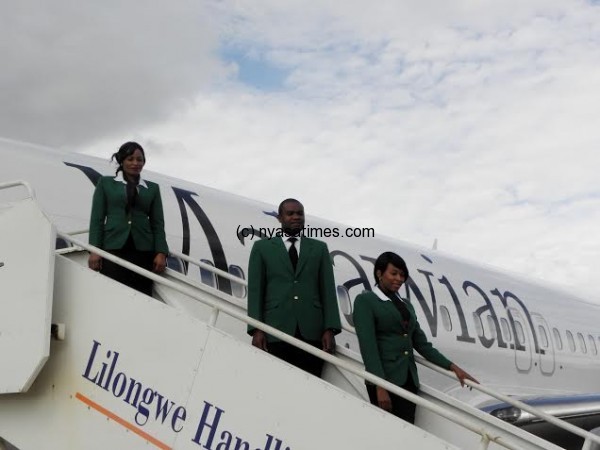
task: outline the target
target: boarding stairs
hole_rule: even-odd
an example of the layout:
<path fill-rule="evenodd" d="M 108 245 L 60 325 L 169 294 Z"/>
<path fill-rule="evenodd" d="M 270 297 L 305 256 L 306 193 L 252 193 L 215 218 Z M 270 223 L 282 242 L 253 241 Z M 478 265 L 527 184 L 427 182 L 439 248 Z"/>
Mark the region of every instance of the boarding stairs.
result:
<path fill-rule="evenodd" d="M 365 372 L 358 355 L 340 346 L 336 356 L 324 353 L 247 316 L 243 301 L 169 269 L 162 277 L 143 270 L 91 246 L 72 235 L 56 231 L 37 204 L 34 193 L 25 182 L 0 184 L 0 188 L 26 187 L 27 198 L 0 206 L 0 446 L 0 450 L 109 449 L 305 450 L 372 450 L 400 448 L 423 449 L 555 449 L 559 447 L 424 385 L 418 397 Z M 326 360 L 324 380 L 312 376 L 251 346 L 245 328 L 248 323 Z M 88 269 L 85 261 L 90 250 L 155 280 L 155 298 L 144 295 Z M 369 404 L 365 398 L 364 379 L 375 383 L 418 404 L 416 426 L 410 425 Z M 584 450 L 600 445 L 599 437 L 483 387 L 470 384 L 473 388 L 535 414 L 584 438 Z M 229 280 L 244 291 L 245 281 L 181 254 L 175 257 Z M 71 243 L 69 247 L 55 250 L 56 237 Z M 446 376 L 453 376 L 438 368 L 431 368 Z"/>

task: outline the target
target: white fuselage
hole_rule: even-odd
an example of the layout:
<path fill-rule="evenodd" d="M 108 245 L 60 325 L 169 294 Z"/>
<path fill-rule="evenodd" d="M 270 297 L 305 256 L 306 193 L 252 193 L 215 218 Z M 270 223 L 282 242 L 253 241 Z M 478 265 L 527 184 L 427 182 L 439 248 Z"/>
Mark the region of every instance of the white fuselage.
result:
<path fill-rule="evenodd" d="M 434 250 L 426 249 L 385 237 L 347 237 L 346 234 L 369 233 L 369 230 L 349 230 L 343 225 L 307 216 L 307 228 L 314 236 L 327 242 L 333 260 L 343 325 L 351 326 L 352 303 L 357 294 L 373 286 L 373 262 L 382 251 L 394 251 L 406 260 L 412 277 L 400 290 L 415 306 L 422 327 L 437 348 L 486 384 L 512 395 L 550 395 L 600 392 L 600 330 L 597 323 L 600 313 L 600 306 L 562 289 L 552 287 L 482 265 L 457 259 Z M 160 184 L 165 214 L 167 238 L 171 249 L 208 262 L 219 268 L 245 278 L 249 253 L 254 240 L 277 229 L 279 224 L 274 216 L 276 207 L 188 182 L 145 171 L 143 177 Z M 68 232 L 87 229 L 95 176 L 115 173 L 107 161 L 79 154 L 67 154 L 0 139 L 0 181 L 26 180 L 32 185 L 43 208 L 59 229 Z M 188 275 L 204 282 L 217 283 L 220 290 L 244 299 L 246 290 L 232 289 L 230 283 L 190 266 Z M 345 332 L 337 342 L 358 352 L 355 336 Z M 18 194 L 14 191 L 0 194 L 0 203 Z M 438 388 L 449 390 L 450 382 Z"/>

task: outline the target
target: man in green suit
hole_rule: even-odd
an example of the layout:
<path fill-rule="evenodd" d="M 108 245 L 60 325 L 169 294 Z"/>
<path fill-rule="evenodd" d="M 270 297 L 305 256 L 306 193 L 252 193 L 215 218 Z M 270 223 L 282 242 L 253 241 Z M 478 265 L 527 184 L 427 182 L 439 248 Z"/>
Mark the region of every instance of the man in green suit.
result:
<path fill-rule="evenodd" d="M 302 204 L 294 199 L 286 199 L 279 205 L 278 218 L 281 225 L 281 233 L 275 237 L 258 241 L 252 247 L 249 262 L 248 289 L 248 312 L 250 316 L 329 353 L 335 353 L 335 336 L 341 329 L 332 264 L 327 245 L 323 242 L 302 236 L 304 225 L 304 209 Z M 323 364 L 322 360 L 253 327 L 249 326 L 248 333 L 253 336 L 251 344 L 317 376 L 321 375 Z"/>

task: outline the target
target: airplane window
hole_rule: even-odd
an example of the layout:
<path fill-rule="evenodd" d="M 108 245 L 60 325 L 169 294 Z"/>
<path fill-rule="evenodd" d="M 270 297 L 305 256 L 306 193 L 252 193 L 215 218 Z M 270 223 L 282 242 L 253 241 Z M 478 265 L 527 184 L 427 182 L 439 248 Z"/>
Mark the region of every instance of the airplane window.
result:
<path fill-rule="evenodd" d="M 340 312 L 346 320 L 351 326 L 355 326 L 354 325 L 352 314 L 352 305 L 349 293 L 347 288 L 341 285 L 337 285 L 337 296 Z"/>
<path fill-rule="evenodd" d="M 524 344 L 525 342 L 525 336 L 524 331 L 522 325 L 517 319 L 514 320 L 516 332 L 516 337 L 519 343 Z"/>
<path fill-rule="evenodd" d="M 500 318 L 500 323 L 502 331 L 502 334 L 505 340 L 508 342 L 512 341 L 512 337 L 509 325 L 507 319 L 504 318 Z"/>
<path fill-rule="evenodd" d="M 232 294 L 237 298 L 246 298 L 246 286 L 232 281 L 231 285 L 232 289 Z M 234 265 L 229 265 L 229 273 L 243 280 L 245 279 L 243 270 L 240 266 Z"/>
<path fill-rule="evenodd" d="M 477 313 L 473 313 L 473 317 L 475 326 L 476 332 L 479 337 L 484 337 L 485 335 L 484 334 L 483 325 L 480 317 Z"/>
<path fill-rule="evenodd" d="M 182 260 L 176 257 L 168 255 L 167 260 L 167 267 L 172 270 L 176 271 L 180 273 L 184 273 L 184 266 Z"/>
<path fill-rule="evenodd" d="M 568 330 L 566 331 L 567 339 L 569 344 L 569 348 L 571 352 L 575 352 L 576 350 L 575 342 L 572 333 Z"/>
<path fill-rule="evenodd" d="M 202 283 L 214 288 L 217 288 L 217 282 L 215 274 L 209 270 L 199 267 L 201 280 Z M 202 262 L 214 267 L 214 265 L 211 261 L 202 259 Z"/>
<path fill-rule="evenodd" d="M 440 310 L 442 318 L 442 323 L 446 331 L 451 331 L 452 329 L 452 324 L 450 315 L 448 309 L 444 306 L 440 306 Z"/>
<path fill-rule="evenodd" d="M 592 353 L 595 355 L 599 354 L 598 353 L 597 347 L 593 337 L 594 336 L 588 335 L 588 339 Z"/>
<path fill-rule="evenodd" d="M 487 316 L 487 320 L 491 335 L 491 337 L 493 337 L 498 334 L 497 333 L 495 323 L 491 315 L 488 314 Z"/>
<path fill-rule="evenodd" d="M 557 350 L 561 350 L 563 349 L 563 345 L 559 330 L 557 328 L 553 328 L 554 339 L 556 346 L 559 349 Z"/>
<path fill-rule="evenodd" d="M 541 343 L 542 347 L 547 348 L 548 348 L 549 344 L 548 337 L 545 328 L 539 324 L 538 329 L 541 340 Z"/>
<path fill-rule="evenodd" d="M 578 339 L 580 344 L 580 348 L 582 352 L 583 353 L 587 353 L 587 349 L 583 335 L 581 333 L 577 333 Z"/>
<path fill-rule="evenodd" d="M 58 250 L 62 249 L 67 248 L 70 246 L 68 242 L 62 238 L 58 237 L 56 239 L 55 249 Z"/>

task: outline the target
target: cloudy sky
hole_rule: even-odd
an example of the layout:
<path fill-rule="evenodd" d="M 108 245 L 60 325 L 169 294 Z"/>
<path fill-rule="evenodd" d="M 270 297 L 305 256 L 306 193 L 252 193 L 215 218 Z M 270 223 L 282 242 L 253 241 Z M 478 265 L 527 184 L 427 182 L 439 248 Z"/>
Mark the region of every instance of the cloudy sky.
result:
<path fill-rule="evenodd" d="M 48 2 L 25 0 L 0 5 L 0 135 L 108 158 L 124 140 L 137 140 L 147 149 L 149 169 L 272 203 L 290 195 L 302 199 L 309 213 L 352 225 L 375 227 L 375 232 L 430 247 L 436 238 L 443 251 L 565 285 L 577 285 L 600 298 L 595 267 L 600 263 L 600 125 L 600 2 L 560 0 L 437 0 L 260 0 L 150 0 L 142 3 L 126 0 L 85 1 L 55 0 Z"/>

